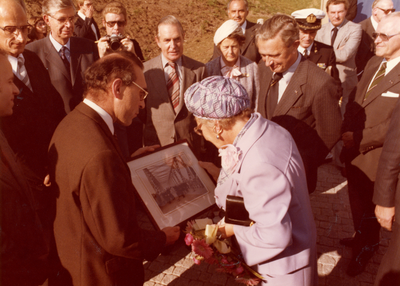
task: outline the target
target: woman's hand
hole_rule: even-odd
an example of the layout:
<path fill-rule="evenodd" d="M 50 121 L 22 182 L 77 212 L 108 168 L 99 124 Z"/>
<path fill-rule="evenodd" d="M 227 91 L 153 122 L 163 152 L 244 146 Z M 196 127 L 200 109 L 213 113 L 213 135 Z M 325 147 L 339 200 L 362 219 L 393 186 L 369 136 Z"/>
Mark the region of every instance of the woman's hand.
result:
<path fill-rule="evenodd" d="M 221 237 L 223 238 L 227 238 L 232 236 L 235 234 L 234 231 L 234 225 L 232 224 L 226 224 L 224 219 L 223 219 L 219 222 L 218 223 L 218 232 L 221 233 Z"/>
<path fill-rule="evenodd" d="M 213 163 L 209 162 L 205 162 L 199 161 L 199 166 L 206 170 L 213 178 L 217 183 L 217 181 L 219 176 L 220 170 L 220 168 L 216 167 Z"/>

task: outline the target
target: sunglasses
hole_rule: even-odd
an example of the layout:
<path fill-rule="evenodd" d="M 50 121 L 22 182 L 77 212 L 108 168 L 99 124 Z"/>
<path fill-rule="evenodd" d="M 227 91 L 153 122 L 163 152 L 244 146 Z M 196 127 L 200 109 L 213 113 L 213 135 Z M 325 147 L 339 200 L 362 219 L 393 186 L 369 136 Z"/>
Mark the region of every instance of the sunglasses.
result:
<path fill-rule="evenodd" d="M 395 36 L 400 34 L 400 33 L 392 34 L 393 35 L 388 35 L 384 33 L 378 33 L 374 32 L 372 35 L 373 39 L 376 40 L 376 38 L 380 37 L 382 41 L 389 41 L 389 39 Z"/>
<path fill-rule="evenodd" d="M 395 12 L 395 9 L 383 9 L 379 7 L 376 7 L 385 13 L 386 14 L 392 13 Z"/>
<path fill-rule="evenodd" d="M 109 28 L 113 28 L 117 23 L 118 27 L 124 27 L 126 25 L 126 21 L 108 21 L 110 22 L 106 22 L 106 24 Z"/>

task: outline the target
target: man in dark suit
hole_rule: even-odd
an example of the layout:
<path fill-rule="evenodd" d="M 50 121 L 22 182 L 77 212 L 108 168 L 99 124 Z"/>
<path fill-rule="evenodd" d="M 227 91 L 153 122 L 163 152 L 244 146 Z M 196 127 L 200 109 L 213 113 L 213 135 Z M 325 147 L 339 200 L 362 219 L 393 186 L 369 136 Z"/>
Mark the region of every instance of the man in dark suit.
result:
<path fill-rule="evenodd" d="M 144 131 L 144 145 L 151 145 L 159 144 L 162 146 L 173 143 L 179 140 L 186 139 L 193 148 L 196 154 L 200 156 L 204 141 L 195 133 L 193 129 L 196 125 L 193 115 L 188 111 L 184 103 L 184 92 L 194 83 L 200 81 L 206 77 L 206 70 L 203 64 L 183 55 L 184 32 L 180 22 L 173 16 L 166 16 L 159 21 L 158 28 L 158 32 L 155 39 L 161 50 L 160 55 L 144 63 L 144 71 L 149 93 L 146 104 L 147 118 Z"/>
<path fill-rule="evenodd" d="M 360 45 L 357 52 L 356 58 L 356 62 L 358 77 L 360 79 L 364 70 L 365 66 L 369 60 L 375 55 L 375 46 L 373 36 L 378 24 L 383 17 L 395 11 L 392 0 L 375 0 L 372 5 L 372 16 L 360 22 L 362 29 L 362 37 Z"/>
<path fill-rule="evenodd" d="M 75 22 L 75 36 L 85 38 L 93 41 L 97 41 L 100 37 L 100 32 L 98 26 L 93 17 L 94 8 L 92 0 L 77 0 L 76 2 L 79 7 L 78 16 Z"/>
<path fill-rule="evenodd" d="M 1 233 L 0 252 L 1 260 L 1 267 L 0 284 L 3 286 L 12 286 L 17 285 L 34 286 L 41 285 L 47 277 L 48 265 L 48 245 L 46 244 L 42 226 L 35 211 L 35 201 L 30 187 L 26 179 L 22 168 L 3 133 L 0 127 L 0 206 L 1 218 L 0 223 Z M 5 52 L 0 49 L 0 117 L 9 116 L 13 113 L 14 98 L 18 95 L 19 91 L 13 81 L 14 77 L 12 69 Z"/>
<path fill-rule="evenodd" d="M 240 54 L 253 61 L 257 63 L 260 61 L 261 57 L 255 44 L 255 34 L 257 29 L 261 25 L 250 22 L 246 19 L 249 12 L 249 9 L 247 0 L 232 0 L 228 2 L 227 8 L 227 12 L 230 19 L 234 20 L 239 23 L 242 29 L 246 39 L 240 49 Z M 221 51 L 214 44 L 214 50 L 212 60 L 220 56 L 221 56 Z"/>
<path fill-rule="evenodd" d="M 136 220 L 135 201 L 135 192 L 129 169 L 114 137 L 113 121 L 128 127 L 144 105 L 144 99 L 147 95 L 145 81 L 140 60 L 119 54 L 111 54 L 102 58 L 93 64 L 85 73 L 85 98 L 57 127 L 49 147 L 50 175 L 53 180 L 52 185 L 57 196 L 57 207 L 54 225 L 56 244 L 61 266 L 56 285 L 142 285 L 144 281 L 143 259 L 151 260 L 156 258 L 165 245 L 173 244 L 179 237 L 179 227 L 168 227 L 160 231 L 147 231 L 140 228 Z"/>
<path fill-rule="evenodd" d="M 48 37 L 31 43 L 26 48 L 39 56 L 50 75 L 51 81 L 54 86 L 63 98 L 65 110 L 68 113 L 78 104 L 82 101 L 83 89 L 83 73 L 92 63 L 98 59 L 98 52 L 96 44 L 92 41 L 84 38 L 73 37 L 74 28 L 74 24 L 76 17 L 75 9 L 71 0 L 56 0 L 58 1 L 45 0 L 42 4 L 42 11 L 44 20 L 51 30 Z"/>
<path fill-rule="evenodd" d="M 59 94 L 51 84 L 48 72 L 38 57 L 33 53 L 24 49 L 28 38 L 29 27 L 25 10 L 15 1 L 1 1 L 0 6 L 0 48 L 6 52 L 14 74 L 14 84 L 19 88 L 19 93 L 15 98 L 15 103 L 12 115 L 1 119 L 1 128 L 9 144 L 23 164 L 23 168 L 38 201 L 38 208 L 43 208 L 41 197 L 46 198 L 46 192 L 43 183 L 47 173 L 47 149 L 52 135 L 57 125 L 65 115 L 63 103 Z"/>
<path fill-rule="evenodd" d="M 341 84 L 336 66 L 336 58 L 332 47 L 314 40 L 318 31 L 321 27 L 321 20 L 325 17 L 325 13 L 321 10 L 312 8 L 295 11 L 291 14 L 296 20 L 299 26 L 299 44 L 298 51 L 307 59 L 315 63 L 319 67 L 323 69 L 335 79 L 339 85 Z"/>
<path fill-rule="evenodd" d="M 290 132 L 296 143 L 302 157 L 305 167 L 309 192 L 313 192 L 316 186 L 317 174 L 317 168 L 323 161 L 340 136 L 341 117 L 339 107 L 339 89 L 334 79 L 313 63 L 303 58 L 297 50 L 299 43 L 299 29 L 297 23 L 292 17 L 285 15 L 275 15 L 264 23 L 257 33 L 256 37 L 257 45 L 263 61 L 259 63 L 260 91 L 260 96 L 256 105 L 259 112 L 265 117 L 279 124 Z M 285 41 L 281 38 L 282 33 L 288 34 Z"/>
<path fill-rule="evenodd" d="M 353 276 L 360 274 L 365 268 L 368 261 L 378 247 L 380 226 L 374 215 L 375 207 L 372 200 L 375 179 L 380 155 L 393 110 L 399 97 L 400 87 L 400 45 L 399 12 L 385 17 L 378 25 L 375 42 L 376 46 L 376 56 L 369 61 L 365 69 L 365 73 L 357 86 L 354 101 L 347 107 L 342 128 L 342 138 L 344 146 L 341 156 L 345 163 L 347 175 L 349 197 L 354 227 L 356 231 L 355 237 L 341 240 L 342 244 L 353 247 L 353 256 L 346 273 Z"/>

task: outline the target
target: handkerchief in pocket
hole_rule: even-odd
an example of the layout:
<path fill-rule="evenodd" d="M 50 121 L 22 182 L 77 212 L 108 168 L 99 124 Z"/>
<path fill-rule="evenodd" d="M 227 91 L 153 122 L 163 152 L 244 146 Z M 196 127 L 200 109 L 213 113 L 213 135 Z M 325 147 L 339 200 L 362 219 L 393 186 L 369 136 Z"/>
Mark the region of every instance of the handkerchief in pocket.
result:
<path fill-rule="evenodd" d="M 388 91 L 388 92 L 382 94 L 383 97 L 394 97 L 398 98 L 399 97 L 399 93 L 396 93 Z"/>

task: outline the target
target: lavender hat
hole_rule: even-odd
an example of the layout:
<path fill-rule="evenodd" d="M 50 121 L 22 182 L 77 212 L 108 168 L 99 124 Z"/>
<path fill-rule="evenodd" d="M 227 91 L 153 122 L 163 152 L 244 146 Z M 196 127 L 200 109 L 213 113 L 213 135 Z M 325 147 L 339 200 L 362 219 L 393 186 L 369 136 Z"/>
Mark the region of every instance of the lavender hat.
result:
<path fill-rule="evenodd" d="M 212 76 L 190 86 L 186 91 L 184 97 L 187 108 L 195 117 L 206 119 L 220 119 L 233 117 L 250 106 L 250 99 L 244 87 L 236 80 L 219 76 Z"/>

